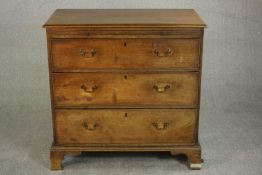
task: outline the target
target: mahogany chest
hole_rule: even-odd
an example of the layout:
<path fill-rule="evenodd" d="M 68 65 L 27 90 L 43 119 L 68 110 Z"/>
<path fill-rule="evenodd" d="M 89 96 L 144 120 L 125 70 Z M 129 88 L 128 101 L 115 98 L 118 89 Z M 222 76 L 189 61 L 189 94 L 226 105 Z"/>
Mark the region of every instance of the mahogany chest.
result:
<path fill-rule="evenodd" d="M 65 155 L 78 155 L 85 151 L 168 151 L 173 155 L 186 154 L 190 169 L 200 169 L 202 161 L 201 156 L 201 150 L 198 140 L 198 128 L 200 100 L 201 71 L 203 39 L 205 24 L 194 10 L 181 10 L 173 9 L 163 10 L 85 10 L 62 9 L 56 10 L 45 24 L 47 36 L 50 84 L 53 126 L 53 143 L 51 149 L 51 170 L 57 170 L 62 169 L 62 161 Z"/>

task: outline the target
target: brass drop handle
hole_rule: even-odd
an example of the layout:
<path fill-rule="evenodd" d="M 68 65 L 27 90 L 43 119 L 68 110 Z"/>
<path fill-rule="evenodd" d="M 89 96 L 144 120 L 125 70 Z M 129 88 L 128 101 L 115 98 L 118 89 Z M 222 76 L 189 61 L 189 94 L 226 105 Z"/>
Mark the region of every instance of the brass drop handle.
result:
<path fill-rule="evenodd" d="M 97 85 L 87 86 L 84 84 L 83 85 L 82 84 L 80 88 L 83 90 L 83 91 L 87 93 L 91 93 L 96 92 L 94 91 L 98 88 Z"/>
<path fill-rule="evenodd" d="M 163 130 L 167 129 L 168 125 L 170 124 L 166 122 L 155 122 L 151 124 L 158 130 Z"/>
<path fill-rule="evenodd" d="M 83 57 L 87 57 L 90 58 L 95 56 L 97 52 L 96 53 L 96 49 L 91 49 L 91 51 L 88 51 L 90 52 L 84 50 L 84 49 L 81 48 L 79 51 L 79 55 Z"/>
<path fill-rule="evenodd" d="M 157 92 L 162 93 L 164 92 L 171 87 L 169 84 L 163 83 L 157 83 L 159 84 L 155 84 L 153 87 Z"/>
<path fill-rule="evenodd" d="M 87 123 L 85 120 L 82 125 L 83 127 L 84 128 L 90 131 L 92 131 L 96 129 L 97 125 L 98 124 L 92 123 Z"/>
<path fill-rule="evenodd" d="M 154 54 L 158 57 L 166 57 L 171 56 L 172 52 L 173 51 L 169 48 L 168 48 L 165 50 L 167 51 L 161 52 L 157 49 L 154 50 Z"/>

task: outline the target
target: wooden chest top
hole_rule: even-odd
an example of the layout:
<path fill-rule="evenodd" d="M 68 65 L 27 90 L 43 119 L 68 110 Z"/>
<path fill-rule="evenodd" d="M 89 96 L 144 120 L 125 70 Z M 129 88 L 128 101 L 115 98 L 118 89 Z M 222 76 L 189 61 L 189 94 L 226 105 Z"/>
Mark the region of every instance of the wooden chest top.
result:
<path fill-rule="evenodd" d="M 137 10 L 133 9 L 121 9 L 117 10 L 103 9 L 57 9 L 44 25 L 44 27 L 53 26 L 109 26 L 121 27 L 120 26 L 126 27 L 130 25 L 134 26 L 146 26 L 159 25 L 169 27 L 206 27 L 206 25 L 196 12 L 192 9 L 141 9 Z"/>

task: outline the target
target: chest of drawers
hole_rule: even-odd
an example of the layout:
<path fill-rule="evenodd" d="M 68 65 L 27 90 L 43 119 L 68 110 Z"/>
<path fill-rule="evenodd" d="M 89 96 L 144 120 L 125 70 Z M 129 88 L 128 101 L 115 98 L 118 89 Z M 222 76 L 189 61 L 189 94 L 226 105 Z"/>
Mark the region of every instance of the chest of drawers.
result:
<path fill-rule="evenodd" d="M 201 156 L 201 150 L 198 140 L 198 128 L 200 100 L 201 65 L 204 27 L 206 26 L 194 10 L 71 10 L 67 10 L 56 10 L 45 24 L 47 35 L 50 85 L 52 108 L 53 130 L 54 140 L 51 149 L 51 170 L 57 170 L 62 169 L 62 161 L 65 155 L 78 155 L 85 151 L 168 151 L 173 155 L 186 154 L 190 169 L 200 169 L 202 161 Z"/>

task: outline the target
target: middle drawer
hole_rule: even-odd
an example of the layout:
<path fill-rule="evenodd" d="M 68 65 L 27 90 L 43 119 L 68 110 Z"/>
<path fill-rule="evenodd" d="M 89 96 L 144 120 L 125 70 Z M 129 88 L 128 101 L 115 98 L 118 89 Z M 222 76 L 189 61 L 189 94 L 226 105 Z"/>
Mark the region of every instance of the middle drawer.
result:
<path fill-rule="evenodd" d="M 177 72 L 175 73 L 98 73 L 53 73 L 52 77 L 53 83 L 53 87 L 54 103 L 55 107 L 63 106 L 67 107 L 72 106 L 107 105 L 171 105 L 195 107 L 197 102 L 199 73 L 197 72 Z"/>

